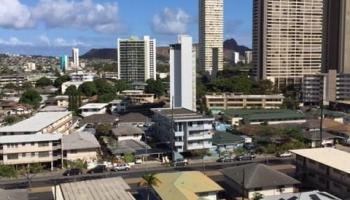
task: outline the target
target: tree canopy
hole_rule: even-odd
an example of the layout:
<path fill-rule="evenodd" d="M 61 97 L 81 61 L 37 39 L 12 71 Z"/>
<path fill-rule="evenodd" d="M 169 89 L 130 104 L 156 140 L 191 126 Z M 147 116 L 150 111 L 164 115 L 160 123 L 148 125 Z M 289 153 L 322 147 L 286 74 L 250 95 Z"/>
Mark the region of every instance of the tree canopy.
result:
<path fill-rule="evenodd" d="M 53 84 L 51 80 L 50 79 L 46 77 L 43 77 L 37 80 L 35 85 L 37 86 L 35 87 L 42 87 L 49 86 Z"/>
<path fill-rule="evenodd" d="M 147 93 L 151 93 L 155 94 L 156 97 L 160 97 L 160 96 L 164 95 L 165 91 L 165 87 L 163 83 L 160 79 L 156 80 L 150 79 L 146 81 L 147 85 L 145 89 L 145 90 Z"/>
<path fill-rule="evenodd" d="M 70 79 L 71 78 L 67 75 L 62 75 L 64 76 L 60 76 L 56 79 L 55 80 L 53 84 L 56 88 L 60 88 L 63 83 L 69 81 Z"/>
<path fill-rule="evenodd" d="M 85 82 L 79 86 L 79 91 L 84 95 L 88 97 L 90 97 L 96 95 L 98 91 L 97 90 L 96 86 L 94 82 Z"/>
<path fill-rule="evenodd" d="M 38 108 L 42 99 L 42 98 L 38 92 L 36 90 L 32 89 L 27 89 L 22 95 L 19 101 L 21 103 L 32 105 L 34 108 Z"/>

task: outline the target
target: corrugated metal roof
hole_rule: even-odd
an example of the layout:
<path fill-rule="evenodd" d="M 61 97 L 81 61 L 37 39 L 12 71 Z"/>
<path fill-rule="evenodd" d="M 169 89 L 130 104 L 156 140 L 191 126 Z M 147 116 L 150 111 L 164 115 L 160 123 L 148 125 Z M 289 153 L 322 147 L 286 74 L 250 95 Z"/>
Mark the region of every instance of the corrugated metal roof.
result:
<path fill-rule="evenodd" d="M 29 134 L 27 135 L 16 135 L 4 136 L 0 136 L 0 144 L 20 143 L 32 142 L 36 142 L 53 141 L 59 140 L 63 137 L 62 136 L 61 134 Z"/>

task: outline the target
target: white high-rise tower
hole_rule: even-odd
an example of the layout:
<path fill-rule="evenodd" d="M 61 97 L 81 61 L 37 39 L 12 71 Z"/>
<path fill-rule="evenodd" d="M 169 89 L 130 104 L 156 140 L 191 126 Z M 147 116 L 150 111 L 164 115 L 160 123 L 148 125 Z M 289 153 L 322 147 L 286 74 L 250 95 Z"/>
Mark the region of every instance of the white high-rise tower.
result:
<path fill-rule="evenodd" d="M 182 107 L 191 110 L 196 111 L 196 53 L 192 46 L 192 37 L 185 35 L 180 35 L 178 38 L 178 43 L 176 44 L 170 45 L 170 94 L 171 104 L 175 107 Z"/>
<path fill-rule="evenodd" d="M 73 65 L 73 67 L 78 68 L 79 66 L 79 49 L 77 48 L 72 48 Z"/>

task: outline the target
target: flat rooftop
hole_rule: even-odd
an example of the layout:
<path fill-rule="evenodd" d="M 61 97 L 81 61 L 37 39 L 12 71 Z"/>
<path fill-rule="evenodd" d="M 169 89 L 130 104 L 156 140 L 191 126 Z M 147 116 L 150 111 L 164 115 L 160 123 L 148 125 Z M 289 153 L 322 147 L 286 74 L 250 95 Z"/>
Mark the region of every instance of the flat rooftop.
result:
<path fill-rule="evenodd" d="M 231 109 L 233 110 L 229 110 L 225 111 L 225 115 L 231 117 L 241 117 L 249 121 L 265 120 L 274 119 L 282 119 L 280 120 L 289 119 L 305 119 L 305 115 L 302 113 L 296 111 L 284 109 Z"/>
<path fill-rule="evenodd" d="M 38 132 L 59 120 L 71 114 L 71 112 L 66 111 L 68 112 L 40 112 L 29 118 L 12 125 L 3 127 L 0 128 L 0 133 L 9 132 Z"/>
<path fill-rule="evenodd" d="M 106 103 L 88 103 L 90 104 L 86 104 L 79 108 L 80 109 L 101 109 L 108 106 L 108 104 Z"/>
<path fill-rule="evenodd" d="M 184 108 L 172 108 L 174 109 L 168 108 L 156 108 L 151 110 L 153 111 L 153 112 L 161 115 L 167 117 L 172 118 L 173 116 L 174 120 L 178 120 L 195 119 L 213 119 L 215 118 L 205 116 L 201 114 L 195 112 Z"/>
<path fill-rule="evenodd" d="M 342 171 L 346 173 L 350 174 L 350 167 L 349 163 L 350 157 L 350 153 L 348 153 L 344 151 L 338 150 L 334 148 L 312 148 L 314 149 L 309 149 L 293 150 L 289 151 L 295 154 L 306 158 L 325 165 L 332 168 Z"/>
<path fill-rule="evenodd" d="M 59 140 L 63 137 L 62 136 L 61 134 L 31 134 L 27 135 L 19 135 L 1 136 L 0 139 L 0 144 L 9 144 L 22 143 L 33 142 L 37 142 L 54 141 Z"/>

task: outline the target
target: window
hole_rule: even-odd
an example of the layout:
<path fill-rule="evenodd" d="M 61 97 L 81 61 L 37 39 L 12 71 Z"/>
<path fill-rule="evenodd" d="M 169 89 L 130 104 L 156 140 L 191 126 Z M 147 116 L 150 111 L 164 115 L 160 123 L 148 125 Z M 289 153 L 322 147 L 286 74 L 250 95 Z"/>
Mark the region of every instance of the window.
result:
<path fill-rule="evenodd" d="M 31 157 L 35 157 L 36 155 L 35 151 L 34 153 L 33 151 L 31 154 Z"/>
<path fill-rule="evenodd" d="M 31 146 L 34 146 L 36 144 L 33 142 L 31 142 Z"/>
<path fill-rule="evenodd" d="M 48 151 L 46 152 L 39 152 L 39 157 L 49 157 L 49 152 Z"/>
<path fill-rule="evenodd" d="M 71 154 L 75 154 L 78 153 L 77 150 L 71 150 L 70 152 Z"/>
<path fill-rule="evenodd" d="M 41 147 L 49 146 L 49 143 L 47 142 L 40 142 L 39 141 L 38 146 Z"/>
<path fill-rule="evenodd" d="M 8 160 L 13 160 L 18 159 L 18 154 L 8 154 L 7 157 Z"/>

